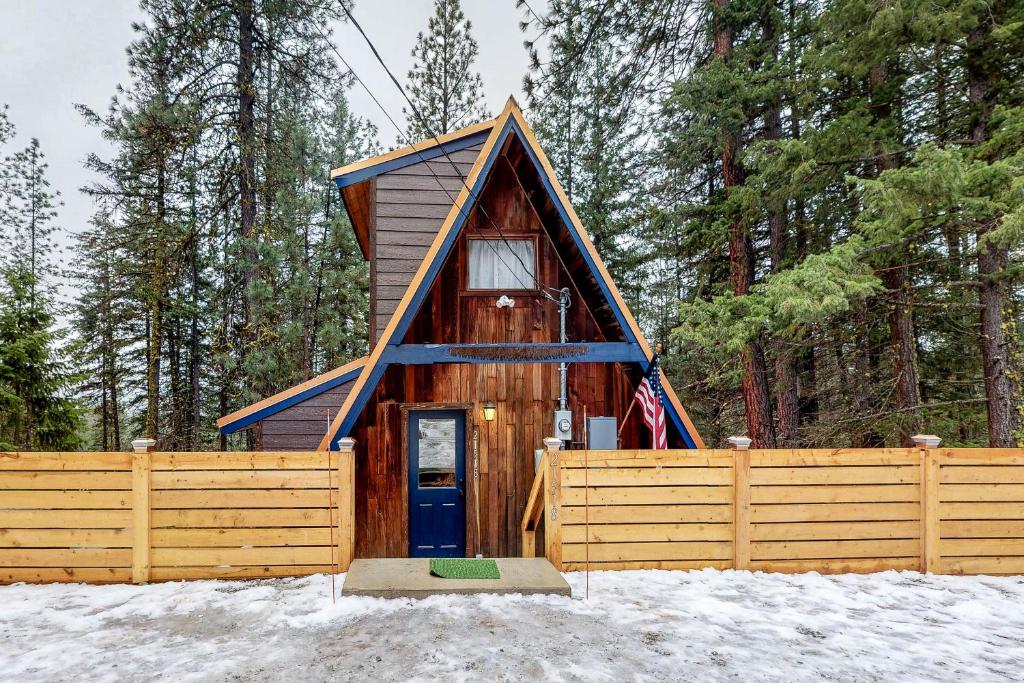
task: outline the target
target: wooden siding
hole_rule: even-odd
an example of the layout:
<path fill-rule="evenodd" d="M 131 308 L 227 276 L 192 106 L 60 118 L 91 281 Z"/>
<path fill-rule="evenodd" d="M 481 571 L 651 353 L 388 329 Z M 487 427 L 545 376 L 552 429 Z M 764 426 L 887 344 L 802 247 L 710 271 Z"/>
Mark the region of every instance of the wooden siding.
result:
<path fill-rule="evenodd" d="M 377 176 L 373 210 L 374 223 L 371 227 L 371 291 L 371 346 L 375 343 L 397 306 L 433 240 L 448 214 L 481 148 L 478 145 L 449 154 L 451 161 L 443 156 Z"/>
<path fill-rule="evenodd" d="M 332 420 L 347 397 L 354 383 L 354 379 L 267 417 L 260 422 L 261 437 L 259 441 L 261 450 L 282 451 L 308 451 L 315 450 Z"/>
<path fill-rule="evenodd" d="M 352 432 L 356 444 L 357 515 L 356 554 L 360 557 L 406 556 L 408 552 L 406 477 L 403 408 L 412 405 L 464 406 L 467 411 L 467 472 L 473 472 L 473 433 L 478 435 L 479 481 L 467 481 L 467 554 L 479 552 L 491 556 L 512 556 L 520 554 L 519 524 L 534 473 L 534 451 L 553 430 L 552 420 L 558 394 L 557 363 L 513 363 L 509 364 L 457 364 L 389 367 Z M 467 226 L 455 245 L 405 337 L 404 343 L 549 343 L 558 340 L 558 307 L 535 291 L 509 292 L 516 302 L 514 308 L 495 308 L 498 294 L 467 291 L 466 240 L 479 236 L 499 238 L 490 220 L 500 225 L 504 236 L 537 239 L 538 277 L 543 286 L 571 288 L 573 301 L 569 314 L 569 338 L 573 341 L 606 341 L 604 333 L 591 314 L 588 299 L 575 287 L 527 194 L 507 162 L 500 158 L 480 197 L 488 218 L 477 208 L 472 209 Z M 574 434 L 583 437 L 583 414 L 622 416 L 631 398 L 639 370 L 614 363 L 577 363 L 569 366 L 569 400 L 574 409 Z M 647 434 L 636 410 L 624 434 L 626 447 L 640 447 Z M 494 401 L 498 407 L 496 420 L 488 423 L 479 418 L 484 401 Z M 406 286 L 400 283 L 393 290 L 395 306 Z M 400 235 L 407 243 L 417 241 L 415 230 Z M 383 273 L 378 271 L 379 297 L 384 295 Z M 404 273 L 389 271 L 388 275 L 403 283 Z M 480 535 L 476 533 L 476 509 L 480 509 Z"/>

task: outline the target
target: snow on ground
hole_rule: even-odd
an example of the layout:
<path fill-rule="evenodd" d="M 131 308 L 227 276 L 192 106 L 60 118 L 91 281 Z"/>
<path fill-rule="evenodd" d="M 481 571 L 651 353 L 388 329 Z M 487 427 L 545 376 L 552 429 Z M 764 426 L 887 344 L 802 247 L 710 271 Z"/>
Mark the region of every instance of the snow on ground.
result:
<path fill-rule="evenodd" d="M 0 679 L 7 680 L 255 680 L 564 680 L 568 681 L 675 680 L 1021 680 L 1024 665 L 1024 578 L 926 576 L 910 572 L 834 576 L 769 574 L 706 570 L 691 572 L 648 571 L 591 573 L 589 601 L 584 599 L 584 574 L 567 574 L 575 597 L 440 596 L 420 601 L 340 597 L 332 604 L 330 576 L 244 582 L 175 582 L 147 586 L 23 585 L 0 587 Z"/>

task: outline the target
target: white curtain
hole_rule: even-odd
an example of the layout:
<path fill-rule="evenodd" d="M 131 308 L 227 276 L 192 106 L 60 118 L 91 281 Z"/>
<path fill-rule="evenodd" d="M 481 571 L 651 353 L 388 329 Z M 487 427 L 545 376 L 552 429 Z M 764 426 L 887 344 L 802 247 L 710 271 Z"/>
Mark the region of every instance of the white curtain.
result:
<path fill-rule="evenodd" d="M 534 244 L 533 240 L 501 240 L 469 239 L 468 243 L 469 249 L 469 288 L 503 290 L 536 289 Z"/>

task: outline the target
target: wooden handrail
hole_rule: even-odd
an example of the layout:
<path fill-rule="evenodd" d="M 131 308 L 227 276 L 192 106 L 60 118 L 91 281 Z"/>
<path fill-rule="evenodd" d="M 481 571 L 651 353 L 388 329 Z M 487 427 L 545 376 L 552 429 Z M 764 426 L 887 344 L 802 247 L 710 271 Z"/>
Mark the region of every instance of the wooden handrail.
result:
<path fill-rule="evenodd" d="M 522 544 L 522 557 L 534 557 L 536 552 L 536 532 L 544 511 L 544 491 L 546 480 L 546 473 L 548 469 L 548 456 L 545 452 L 538 467 L 525 508 L 521 524 Z"/>

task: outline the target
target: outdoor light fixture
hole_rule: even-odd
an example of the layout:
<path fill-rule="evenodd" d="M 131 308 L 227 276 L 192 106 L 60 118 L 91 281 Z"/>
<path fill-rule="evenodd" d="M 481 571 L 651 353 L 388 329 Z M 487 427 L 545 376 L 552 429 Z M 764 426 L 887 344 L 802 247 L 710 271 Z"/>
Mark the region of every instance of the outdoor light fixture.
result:
<path fill-rule="evenodd" d="M 484 403 L 482 409 L 484 420 L 489 422 L 494 420 L 496 413 L 496 405 L 492 402 L 489 401 Z"/>

